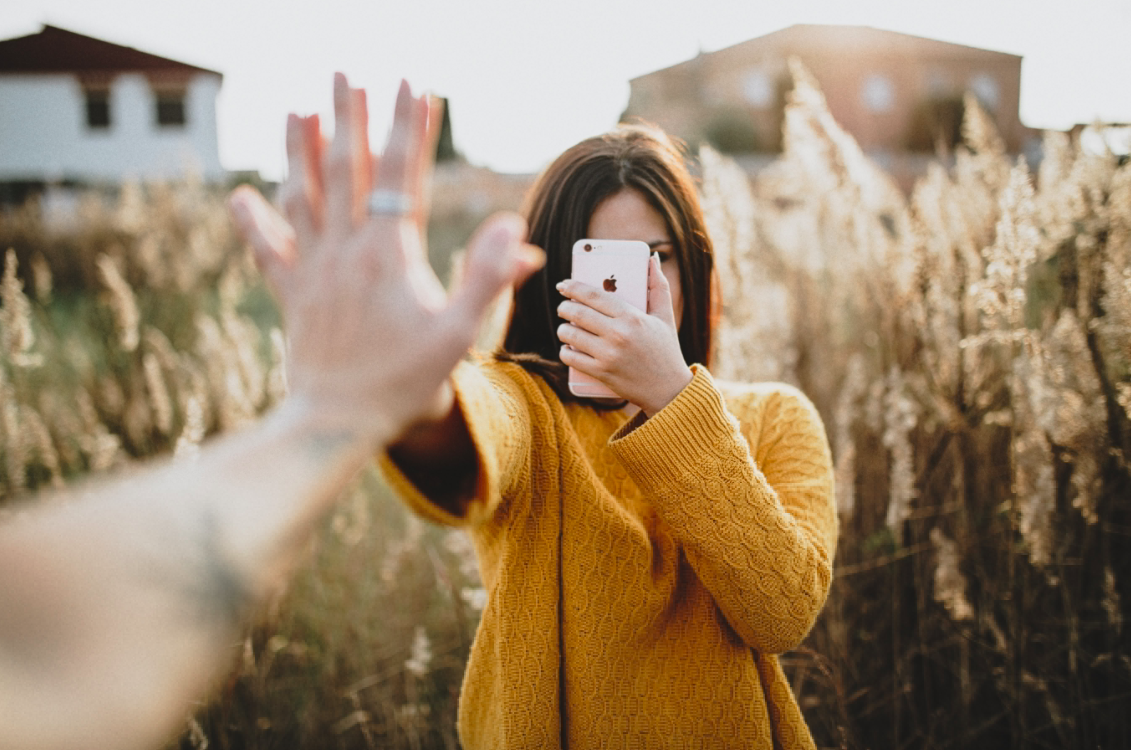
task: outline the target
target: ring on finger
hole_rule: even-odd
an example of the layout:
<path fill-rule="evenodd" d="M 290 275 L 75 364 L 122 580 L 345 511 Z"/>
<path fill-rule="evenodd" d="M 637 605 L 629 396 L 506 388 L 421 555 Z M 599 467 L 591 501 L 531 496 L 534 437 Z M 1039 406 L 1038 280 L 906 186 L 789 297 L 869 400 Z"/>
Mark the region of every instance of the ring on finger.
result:
<path fill-rule="evenodd" d="M 371 215 L 402 215 L 411 213 L 414 209 L 414 201 L 411 195 L 398 191 L 386 189 L 377 189 L 370 194 L 367 204 L 368 210 Z"/>

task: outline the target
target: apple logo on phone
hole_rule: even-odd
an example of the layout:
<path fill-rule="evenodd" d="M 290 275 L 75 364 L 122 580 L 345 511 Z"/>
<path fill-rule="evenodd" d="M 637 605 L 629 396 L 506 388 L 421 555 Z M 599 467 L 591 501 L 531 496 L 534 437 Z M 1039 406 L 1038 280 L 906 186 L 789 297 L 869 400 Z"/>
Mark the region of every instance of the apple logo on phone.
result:
<path fill-rule="evenodd" d="M 603 287 L 605 291 L 610 292 L 616 292 L 616 284 L 615 275 L 609 275 L 611 276 L 603 281 Z"/>

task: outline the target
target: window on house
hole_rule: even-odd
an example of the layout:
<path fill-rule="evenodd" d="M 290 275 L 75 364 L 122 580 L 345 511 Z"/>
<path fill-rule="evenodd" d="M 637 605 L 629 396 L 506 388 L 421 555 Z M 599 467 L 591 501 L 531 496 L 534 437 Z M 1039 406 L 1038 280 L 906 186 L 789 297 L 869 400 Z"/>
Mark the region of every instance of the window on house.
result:
<path fill-rule="evenodd" d="M 896 94 L 894 85 L 888 77 L 880 74 L 874 74 L 867 77 L 863 85 L 861 93 L 864 104 L 870 110 L 874 112 L 884 112 L 889 111 L 894 107 Z"/>
<path fill-rule="evenodd" d="M 757 108 L 765 108 L 772 104 L 775 96 L 774 85 L 772 79 L 763 69 L 752 69 L 746 73 L 743 79 L 743 95 L 746 101 Z"/>
<path fill-rule="evenodd" d="M 158 126 L 167 127 L 177 127 L 186 125 L 185 91 L 156 91 L 156 118 Z"/>
<path fill-rule="evenodd" d="M 986 108 L 992 111 L 996 109 L 999 103 L 1000 95 L 1000 90 L 997 81 L 990 75 L 986 73 L 979 73 L 972 78 L 969 83 L 969 88 Z"/>
<path fill-rule="evenodd" d="M 88 127 L 92 129 L 108 129 L 111 123 L 109 90 L 104 89 L 88 89 L 84 90 L 86 122 Z"/>
<path fill-rule="evenodd" d="M 928 96 L 939 97 L 951 93 L 954 87 L 951 84 L 949 76 L 943 70 L 931 70 L 926 77 L 926 88 Z"/>

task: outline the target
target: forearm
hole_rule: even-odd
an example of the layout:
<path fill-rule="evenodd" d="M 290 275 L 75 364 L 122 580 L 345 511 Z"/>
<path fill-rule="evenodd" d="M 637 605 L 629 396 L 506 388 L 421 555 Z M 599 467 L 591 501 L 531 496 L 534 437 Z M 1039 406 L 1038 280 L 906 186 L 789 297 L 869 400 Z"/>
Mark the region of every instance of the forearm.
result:
<path fill-rule="evenodd" d="M 84 489 L 65 503 L 32 509 L 25 518 L 0 530 L 0 627 L 0 747 L 148 747 L 160 741 L 188 711 L 189 705 L 229 657 L 244 614 L 297 560 L 310 533 L 345 484 L 372 453 L 373 443 L 320 420 L 318 414 L 299 401 L 290 401 L 253 429 L 206 446 L 197 459 L 173 463 Z"/>
<path fill-rule="evenodd" d="M 820 424 L 806 424 L 802 415 L 782 418 L 789 426 L 779 440 L 768 435 L 773 426 L 755 432 L 769 447 L 755 463 L 748 443 L 709 379 L 702 375 L 666 409 L 614 444 L 615 450 L 685 550 L 689 562 L 743 641 L 764 652 L 777 653 L 794 647 L 807 634 L 823 605 L 830 585 L 835 538 L 835 515 L 832 508 L 831 467 Z"/>
<path fill-rule="evenodd" d="M 832 560 L 818 542 L 784 509 L 772 491 L 755 486 L 753 492 L 738 491 L 718 498 L 663 498 L 661 515 L 674 529 L 686 552 L 688 561 L 742 640 L 763 653 L 777 654 L 796 648 L 812 628 L 826 600 L 832 579 Z"/>

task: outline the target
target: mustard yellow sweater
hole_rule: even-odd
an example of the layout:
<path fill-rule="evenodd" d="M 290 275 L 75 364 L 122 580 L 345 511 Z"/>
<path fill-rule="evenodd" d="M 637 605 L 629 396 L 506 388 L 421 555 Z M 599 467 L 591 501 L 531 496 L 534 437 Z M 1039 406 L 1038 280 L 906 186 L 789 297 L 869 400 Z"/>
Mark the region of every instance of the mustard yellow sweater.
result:
<path fill-rule="evenodd" d="M 424 498 L 387 457 L 380 462 L 392 486 L 416 512 L 437 522 L 467 527 L 472 535 L 488 597 L 464 679 L 459 708 L 459 733 L 465 748 L 810 748 L 814 744 L 775 655 L 797 646 L 813 625 L 829 590 L 837 529 L 829 448 L 820 417 L 798 390 L 782 384 L 742 385 L 715 383 L 706 369 L 696 366 L 692 382 L 663 410 L 647 420 L 561 402 L 546 384 L 514 364 L 462 364 L 453 375 L 458 399 L 479 455 L 477 495 L 464 517 L 455 517 Z"/>

